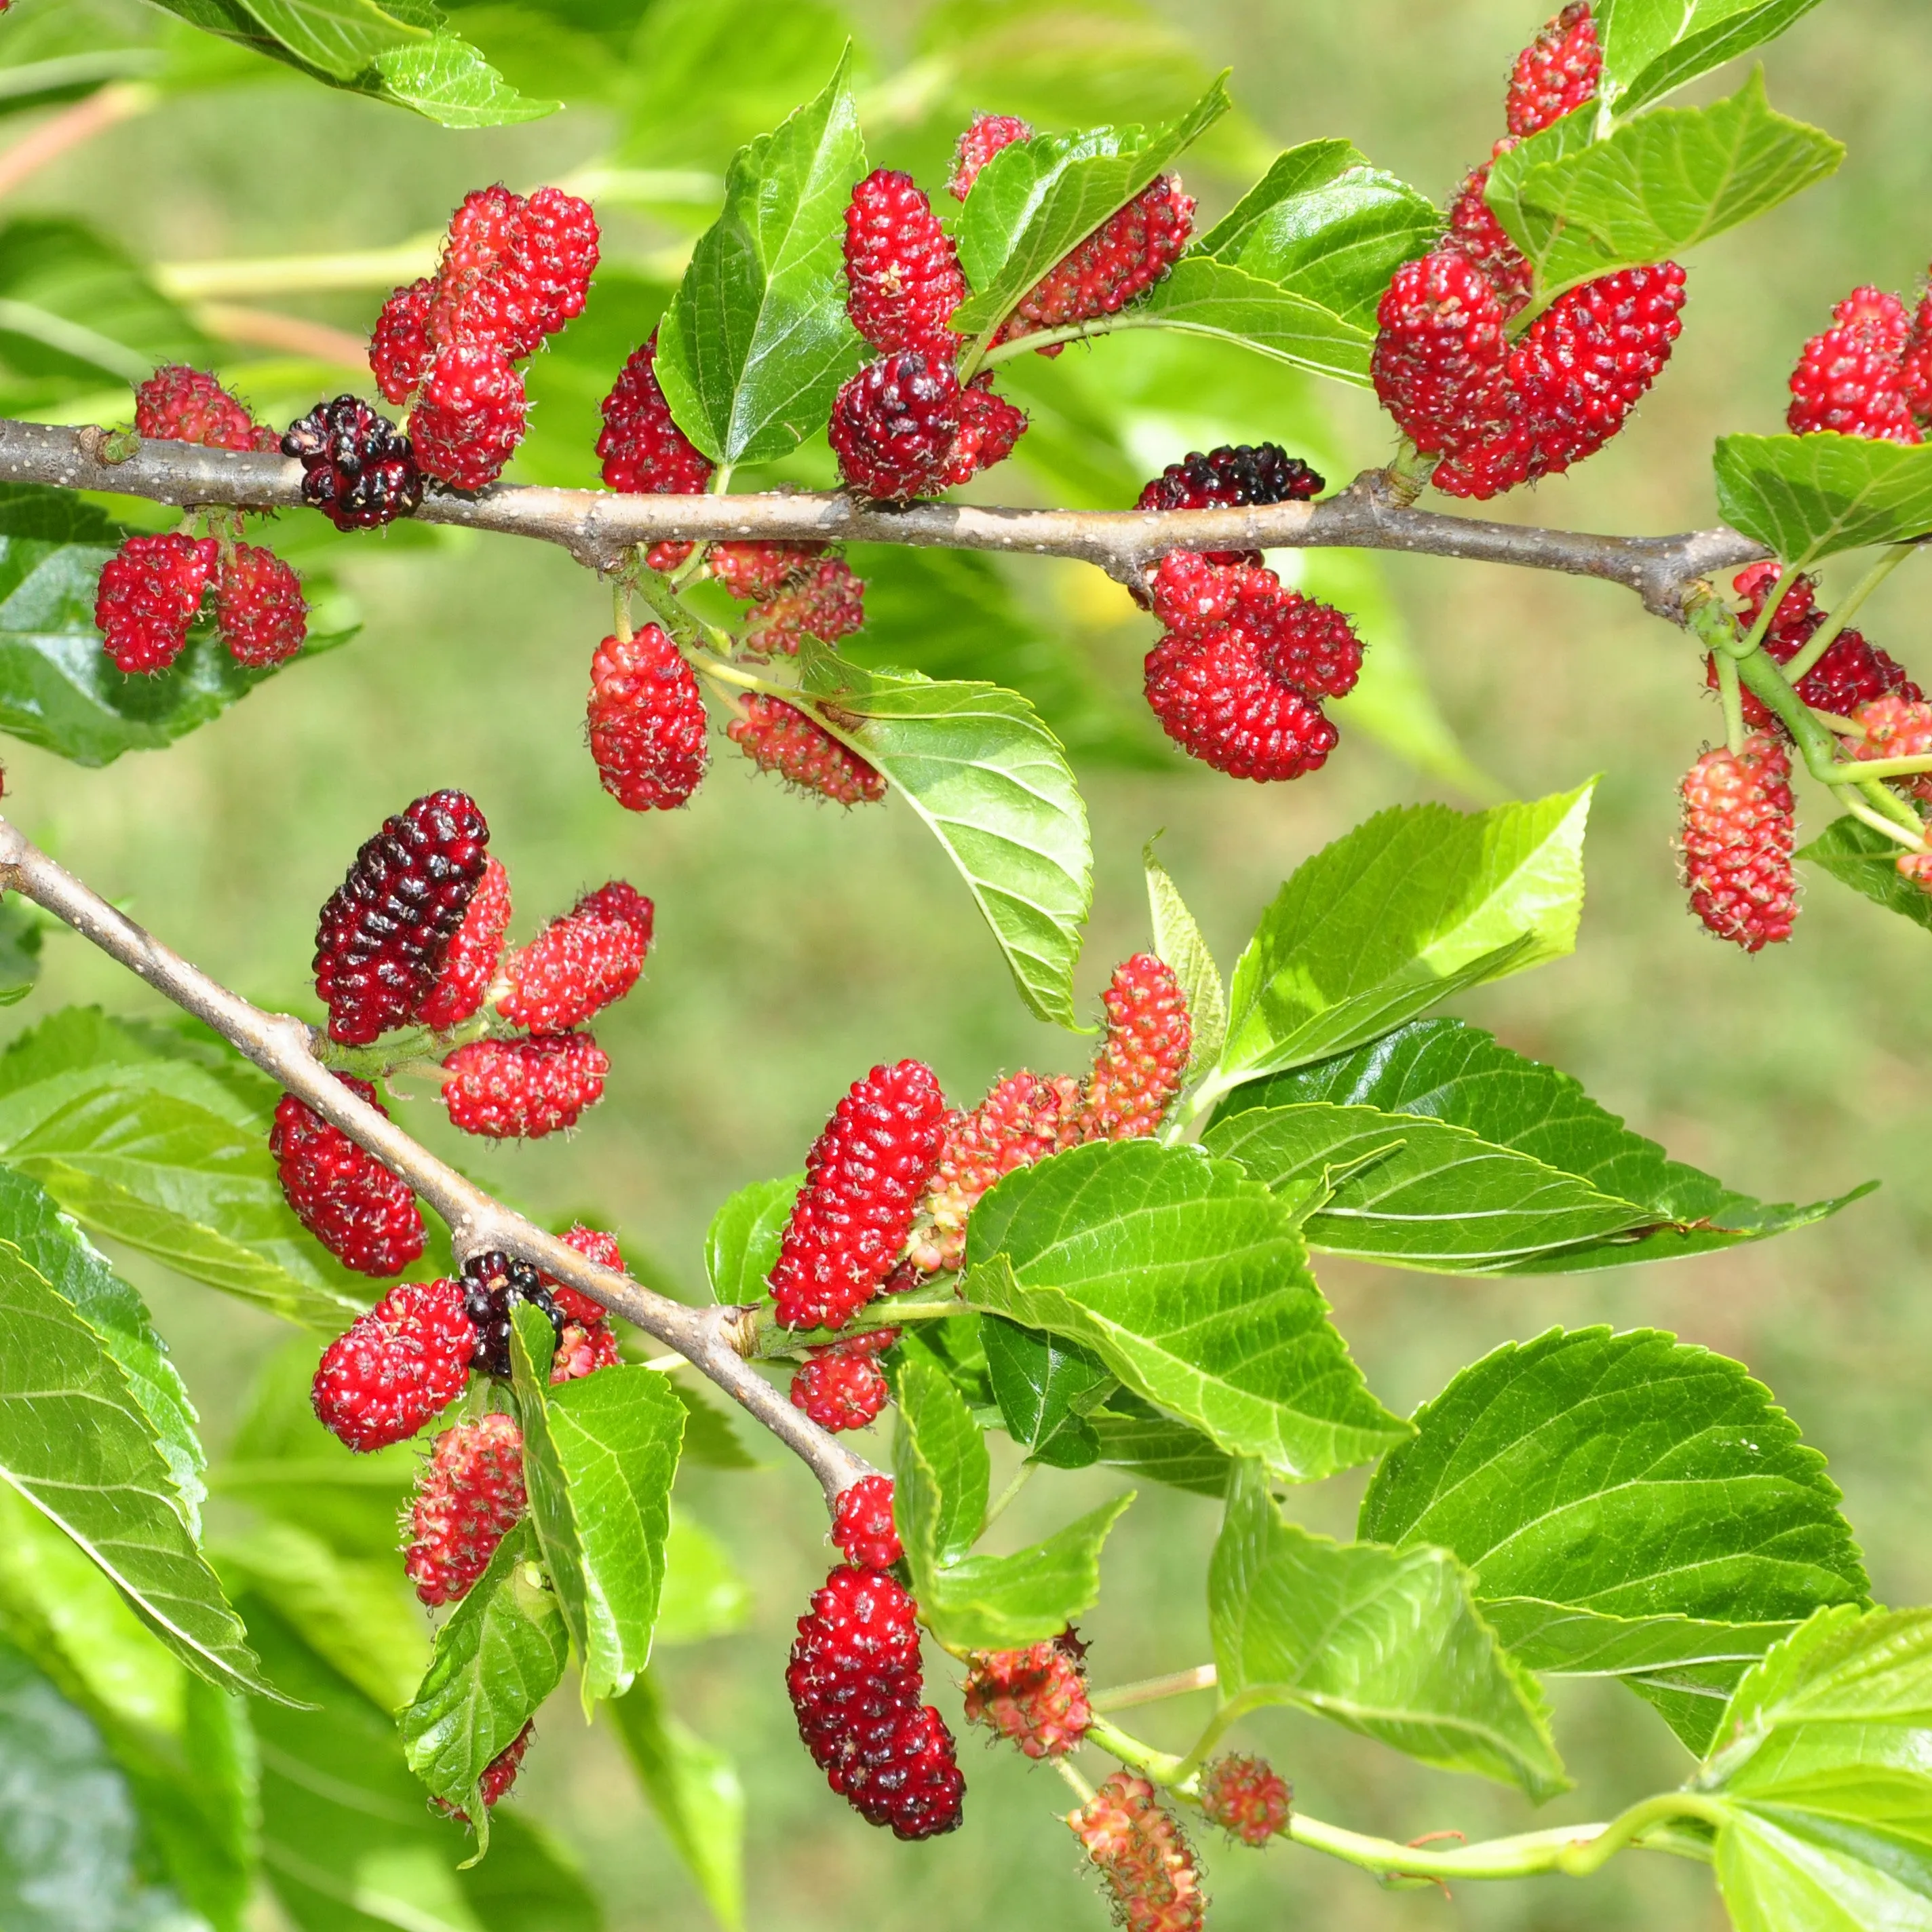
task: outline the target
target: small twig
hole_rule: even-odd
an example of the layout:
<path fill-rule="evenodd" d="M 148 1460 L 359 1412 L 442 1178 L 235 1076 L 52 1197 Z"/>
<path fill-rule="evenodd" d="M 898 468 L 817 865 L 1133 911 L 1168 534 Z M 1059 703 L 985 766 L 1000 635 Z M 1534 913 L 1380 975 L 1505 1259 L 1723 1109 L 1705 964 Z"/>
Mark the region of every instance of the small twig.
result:
<path fill-rule="evenodd" d="M 148 110 L 160 98 L 158 89 L 144 82 L 123 81 L 111 84 L 66 108 L 0 154 L 0 196 L 10 193 L 40 168 L 122 121 Z"/>
<path fill-rule="evenodd" d="M 745 1359 L 754 1310 L 687 1306 L 644 1288 L 626 1275 L 600 1267 L 498 1202 L 428 1150 L 330 1072 L 316 1055 L 312 1030 L 293 1016 L 266 1013 L 230 992 L 157 940 L 33 844 L 16 827 L 0 818 L 0 884 L 34 902 L 227 1040 L 239 1052 L 404 1179 L 448 1224 L 457 1261 L 491 1249 L 508 1252 L 580 1291 L 664 1343 L 712 1381 L 812 1469 L 830 1502 L 847 1486 L 876 1471 L 812 1423 Z"/>
<path fill-rule="evenodd" d="M 1216 1666 L 1210 1664 L 1158 1677 L 1133 1682 L 1090 1694 L 1089 1704 L 1094 1711 L 1102 1712 L 1127 1708 L 1215 1687 L 1217 1682 Z"/>
<path fill-rule="evenodd" d="M 359 371 L 366 368 L 367 344 L 363 338 L 327 325 L 280 312 L 210 301 L 194 308 L 194 319 L 210 335 L 223 340 L 271 349 Z"/>

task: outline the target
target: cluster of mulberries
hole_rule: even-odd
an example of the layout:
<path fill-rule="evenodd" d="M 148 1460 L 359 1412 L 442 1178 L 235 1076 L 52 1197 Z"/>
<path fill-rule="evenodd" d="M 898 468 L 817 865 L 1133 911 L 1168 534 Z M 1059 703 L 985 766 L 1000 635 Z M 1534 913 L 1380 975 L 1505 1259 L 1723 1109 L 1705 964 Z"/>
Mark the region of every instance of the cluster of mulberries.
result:
<path fill-rule="evenodd" d="M 1868 286 L 1858 287 L 1834 308 L 1831 327 L 1808 341 L 1790 379 L 1787 427 L 1798 435 L 1822 431 L 1917 445 L 1932 424 L 1932 291 L 1922 296 L 1914 313 L 1898 296 Z"/>
<path fill-rule="evenodd" d="M 581 311 L 600 249 L 598 227 L 589 204 L 555 188 L 542 187 L 526 198 L 497 185 L 471 192 L 454 212 L 437 273 L 394 292 L 384 306 L 372 334 L 368 360 L 383 396 L 393 404 L 411 404 L 410 430 L 417 461 L 425 472 L 460 489 L 479 489 L 495 481 L 524 434 L 527 403 L 518 364 Z"/>
<path fill-rule="evenodd" d="M 1595 452 L 1616 434 L 1666 363 L 1681 326 L 1684 272 L 1674 262 L 1638 266 L 1588 282 L 1559 296 L 1520 332 L 1510 326 L 1531 299 L 1533 275 L 1486 203 L 1488 164 L 1468 176 L 1451 208 L 1448 233 L 1436 248 L 1397 270 L 1380 304 L 1372 370 L 1379 399 L 1422 454 L 1439 458 L 1431 480 L 1448 494 L 1481 499 L 1562 470 Z M 1519 58 L 1507 98 L 1508 134 L 1496 145 L 1498 154 L 1584 105 L 1595 94 L 1602 60 L 1588 6 L 1577 0 L 1550 23 Z"/>

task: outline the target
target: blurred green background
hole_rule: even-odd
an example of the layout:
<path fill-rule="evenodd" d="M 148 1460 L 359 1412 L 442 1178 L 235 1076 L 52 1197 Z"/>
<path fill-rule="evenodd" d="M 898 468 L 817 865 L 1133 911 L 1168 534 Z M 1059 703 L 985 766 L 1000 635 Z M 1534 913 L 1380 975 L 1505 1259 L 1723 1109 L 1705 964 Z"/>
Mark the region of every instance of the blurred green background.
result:
<path fill-rule="evenodd" d="M 941 853 L 895 803 L 850 814 L 802 802 L 718 742 L 712 775 L 687 811 L 645 819 L 602 793 L 581 743 L 590 648 L 607 626 L 605 593 L 559 554 L 510 541 L 281 535 L 359 605 L 364 628 L 350 646 L 280 676 L 166 754 L 79 770 L 34 750 L 8 752 L 8 808 L 34 838 L 220 978 L 303 1011 L 314 910 L 382 813 L 440 784 L 472 790 L 514 881 L 522 931 L 612 874 L 656 899 L 660 938 L 645 985 L 599 1024 L 615 1064 L 608 1099 L 568 1139 L 460 1151 L 471 1171 L 547 1216 L 592 1210 L 620 1230 L 646 1273 L 700 1292 L 699 1244 L 712 1207 L 737 1185 L 792 1168 L 844 1084 L 879 1058 L 914 1055 L 969 1100 L 1003 1069 L 1073 1069 L 1084 1044 L 1028 1019 Z M 1671 849 L 1676 777 L 1717 727 L 1685 639 L 1608 586 L 1426 560 L 1390 560 L 1385 608 L 1371 582 L 1353 581 L 1371 642 L 1403 634 L 1474 765 L 1513 796 L 1604 775 L 1588 850 L 1590 896 L 1577 956 L 1459 1007 L 1510 1043 L 1578 1076 L 1674 1153 L 1766 1199 L 1886 1184 L 1839 1221 L 1708 1261 L 1489 1285 L 1328 1263 L 1319 1271 L 1378 1393 L 1406 1410 L 1483 1350 L 1555 1323 L 1654 1324 L 1743 1359 L 1829 1457 L 1883 1601 L 1932 1596 L 1926 1394 L 1932 1016 L 1924 934 L 1816 880 L 1790 946 L 1754 960 L 1710 941 L 1684 914 Z M 554 117 L 469 134 L 284 79 L 263 64 L 188 40 L 208 86 L 168 93 L 29 177 L 5 213 L 80 215 L 146 262 L 215 260 L 389 248 L 436 227 L 466 188 L 489 179 L 526 187 L 592 164 L 715 175 L 735 146 L 823 81 L 826 11 L 665 4 L 465 8 L 463 26 L 526 91 L 572 104 Z M 857 6 L 876 159 L 917 164 L 936 190 L 952 132 L 974 106 L 1024 110 L 1048 125 L 1167 112 L 1208 73 L 1232 68 L 1244 124 L 1221 129 L 1184 171 L 1211 218 L 1277 146 L 1341 134 L 1430 194 L 1444 197 L 1501 124 L 1501 91 L 1534 0 L 1198 0 L 1146 10 Z M 1856 281 L 1910 290 L 1932 250 L 1932 15 L 1921 0 L 1826 0 L 1767 56 L 1773 99 L 1851 146 L 1838 177 L 1692 257 L 1686 328 L 1670 368 L 1632 428 L 1598 459 L 1496 507 L 1522 520 L 1664 532 L 1711 520 L 1713 435 L 1779 427 L 1784 376 L 1804 337 Z M 1066 1808 L 1051 1771 L 964 1738 L 967 1827 L 920 1847 L 862 1826 L 796 1745 L 780 1676 L 792 1621 L 827 1554 L 812 1486 L 795 1468 L 683 1480 L 692 1504 L 730 1547 L 757 1594 L 742 1634 L 669 1654 L 664 1676 L 694 1727 L 739 1754 L 751 1810 L 751 1922 L 796 1932 L 1100 1923 L 1104 1910 L 1054 1814 Z M 1424 796 L 1476 802 L 1348 723 L 1329 769 L 1292 788 L 1226 781 L 1168 756 L 1132 709 L 1149 631 L 1108 583 L 1078 566 L 1016 568 L 994 616 L 962 631 L 962 668 L 1032 650 L 1078 689 L 1066 715 L 1094 824 L 1099 881 L 1083 985 L 1148 938 L 1138 854 L 1151 832 L 1226 965 L 1267 896 L 1300 859 L 1376 808 Z M 1039 462 L 994 472 L 988 496 L 1122 503 L 1119 450 L 1078 425 L 1079 398 L 1102 410 L 1140 474 L 1229 433 L 1280 434 L 1338 467 L 1332 481 L 1388 453 L 1372 399 L 1220 351 L 1104 340 L 1018 379 L 1037 412 Z M 1560 1687 L 1558 1737 L 1577 1791 L 1537 1813 L 1336 1731 L 1271 1714 L 1244 1728 L 1295 1780 L 1299 1802 L 1322 1817 L 1401 1838 L 1592 1817 L 1683 1773 L 1687 1761 L 1661 1722 L 1608 1687 Z M 1706 1875 L 1665 1858 L 1626 1858 L 1587 1885 L 1564 1880 L 1396 1893 L 1308 1852 L 1204 1846 L 1215 1924 L 1544 1928 L 1721 1923 Z M 586 1732 L 567 1687 L 541 1725 L 516 1800 L 576 1844 L 614 1928 L 688 1924 L 704 1910 L 602 1727 Z M 590 312 L 539 368 L 540 430 L 521 472 L 589 481 L 595 401 L 616 362 L 648 328 L 653 291 L 708 214 L 701 178 L 689 204 L 606 202 L 607 270 Z M 1105 1597 L 1086 1626 L 1098 1682 L 1120 1682 L 1206 1657 L 1203 1568 L 1217 1512 L 1174 1492 L 1144 1492 L 1110 1550 Z M 133 1259 L 219 1450 L 255 1367 L 287 1330 Z M 0 58 L 22 60 L 90 20 L 118 45 L 175 31 L 140 10 L 94 0 L 21 0 L 0 25 Z M 290 348 L 225 343 L 222 367 L 278 420 L 354 377 Z M 56 1003 L 146 1011 L 148 997 L 104 959 L 58 934 L 40 990 L 6 1017 L 16 1030 Z M 351 332 L 365 330 L 382 291 L 278 290 L 263 272 L 232 273 L 214 299 Z M 1871 609 L 1868 632 L 1925 674 L 1924 582 L 1910 569 Z M 1103 1474 L 1037 1484 L 1002 1527 L 1016 1543 L 1116 1486 Z M 1306 1520 L 1345 1531 L 1360 1482 L 1306 1496 Z M 1144 1730 L 1178 1741 L 1188 1705 L 1148 1713 Z M 957 610 L 910 605 L 950 639 Z M 439 1110 L 406 1116 L 446 1148 Z"/>

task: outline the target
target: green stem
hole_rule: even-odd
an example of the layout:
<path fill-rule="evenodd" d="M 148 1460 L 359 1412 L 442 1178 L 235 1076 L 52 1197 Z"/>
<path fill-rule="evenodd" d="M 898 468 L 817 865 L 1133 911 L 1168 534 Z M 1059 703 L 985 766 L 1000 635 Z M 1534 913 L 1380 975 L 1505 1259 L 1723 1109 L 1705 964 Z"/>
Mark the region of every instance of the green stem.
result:
<path fill-rule="evenodd" d="M 1867 825 L 1909 849 L 1920 851 L 1925 850 L 1923 824 L 1915 820 L 1911 828 L 1875 810 L 1864 802 L 1857 791 L 1851 786 L 1834 786 L 1833 796 L 1843 808 Z"/>
<path fill-rule="evenodd" d="M 1217 1668 L 1211 1664 L 1159 1677 L 1134 1682 L 1090 1694 L 1090 1707 L 1096 1712 L 1127 1708 L 1215 1687 Z"/>
<path fill-rule="evenodd" d="M 1114 1726 L 1103 1716 L 1095 1714 L 1088 1725 L 1084 1741 L 1098 1746 L 1157 1784 L 1170 1788 L 1184 1783 L 1192 1769 L 1183 1759 L 1157 1750 Z"/>
<path fill-rule="evenodd" d="M 366 1046 L 347 1046 L 325 1040 L 314 1047 L 315 1058 L 332 1070 L 376 1082 L 404 1071 L 426 1069 L 440 1074 L 440 1061 L 457 1047 L 484 1038 L 511 1036 L 520 1030 L 492 1016 L 487 1008 L 458 1027 L 440 1031 L 419 1027 L 406 1029 Z"/>
<path fill-rule="evenodd" d="M 754 1319 L 753 1359 L 793 1354 L 804 1348 L 825 1346 L 884 1328 L 895 1328 L 970 1312 L 958 1300 L 933 1302 L 882 1298 L 866 1306 L 848 1324 L 837 1330 L 785 1329 L 778 1324 L 774 1310 L 761 1307 Z"/>
<path fill-rule="evenodd" d="M 986 1511 L 981 1526 L 982 1534 L 994 1523 L 1023 1490 L 1040 1466 L 1030 1460 L 1022 1462 L 1011 1480 Z"/>
<path fill-rule="evenodd" d="M 1726 747 L 1734 757 L 1742 752 L 1745 736 L 1737 662 L 1726 652 L 1714 653 L 1713 661 L 1715 666 L 1724 722 Z"/>
<path fill-rule="evenodd" d="M 1817 664 L 1863 604 L 1887 577 L 1920 546 L 1916 542 L 1888 546 L 1836 610 L 1784 668 L 1786 679 L 1796 686 Z"/>
<path fill-rule="evenodd" d="M 1858 761 L 1855 766 L 1847 767 L 1847 772 L 1861 779 L 1886 779 L 1932 772 L 1932 755 L 1918 755 Z"/>

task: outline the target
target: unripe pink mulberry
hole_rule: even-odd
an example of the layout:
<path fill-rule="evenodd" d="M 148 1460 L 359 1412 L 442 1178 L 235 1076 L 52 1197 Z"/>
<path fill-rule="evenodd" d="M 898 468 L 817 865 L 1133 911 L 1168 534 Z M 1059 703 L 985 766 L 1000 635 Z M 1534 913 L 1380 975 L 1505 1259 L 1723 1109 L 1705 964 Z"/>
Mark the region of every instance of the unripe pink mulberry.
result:
<path fill-rule="evenodd" d="M 1682 781 L 1682 852 L 1692 910 L 1709 931 L 1751 952 L 1790 938 L 1796 909 L 1792 859 L 1795 824 L 1787 755 L 1778 739 L 1762 732 L 1750 736 L 1736 754 L 1722 747 L 1704 753 Z"/>
<path fill-rule="evenodd" d="M 1089 1802 L 1066 1816 L 1066 1821 L 1108 1886 L 1118 1921 L 1125 1932 L 1199 1932 L 1205 1907 L 1195 1856 L 1177 1820 L 1162 1807 L 1150 1782 L 1124 1770 L 1110 1774 Z"/>
<path fill-rule="evenodd" d="M 968 1721 L 985 1724 L 1034 1760 L 1065 1756 L 1079 1746 L 1093 1719 L 1084 1676 L 1078 1662 L 1054 1640 L 1046 1640 L 1016 1651 L 974 1653 L 964 1688 L 964 1708 Z"/>
<path fill-rule="evenodd" d="M 946 325 L 966 293 L 953 243 L 941 226 L 924 192 L 904 172 L 880 168 L 856 184 L 846 212 L 844 249 L 848 312 L 859 332 L 876 350 L 929 350 L 944 357 L 956 354 L 957 344 Z"/>
<path fill-rule="evenodd" d="M 1292 1790 L 1263 1758 L 1230 1755 L 1211 1761 L 1200 1773 L 1200 1794 L 1204 1816 L 1251 1846 L 1259 1847 L 1286 1830 L 1289 1820 Z"/>
<path fill-rule="evenodd" d="M 893 1516 L 893 1478 L 874 1474 L 864 1478 L 839 1494 L 830 1532 L 831 1539 L 854 1565 L 883 1570 L 900 1561 L 904 1553 Z"/>
<path fill-rule="evenodd" d="M 521 1430 L 510 1415 L 494 1412 L 452 1427 L 438 1436 L 418 1478 L 410 1514 L 410 1540 L 405 1554 L 405 1569 L 421 1602 L 433 1607 L 454 1602 L 466 1594 L 485 1569 L 502 1538 L 522 1517 L 526 1505 Z"/>
<path fill-rule="evenodd" d="M 109 655 L 124 673 L 149 674 L 167 669 L 184 646 L 220 554 L 215 540 L 169 535 L 130 536 L 100 571 L 94 619 Z"/>
<path fill-rule="evenodd" d="M 670 638 L 657 625 L 646 625 L 629 639 L 606 636 L 593 655 L 587 722 L 590 745 L 604 789 L 628 810 L 672 809 L 686 802 L 700 784 L 708 761 L 706 713 L 696 676 Z"/>
<path fill-rule="evenodd" d="M 883 774 L 835 739 L 804 711 L 764 693 L 746 693 L 736 700 L 737 715 L 727 727 L 727 736 L 762 770 L 772 772 L 796 788 L 847 806 L 883 800 L 887 788 Z"/>
<path fill-rule="evenodd" d="M 1103 996 L 1107 1030 L 1085 1089 L 1082 1125 L 1085 1138 L 1120 1140 L 1150 1136 L 1180 1089 L 1192 1049 L 1191 1025 L 1185 998 L 1172 968 L 1151 954 L 1136 954 L 1116 968 Z"/>
<path fill-rule="evenodd" d="M 621 1353 L 617 1338 L 605 1322 L 586 1324 L 572 1321 L 562 1327 L 553 1358 L 549 1378 L 553 1385 L 580 1378 L 621 1362 Z"/>
<path fill-rule="evenodd" d="M 409 1184 L 292 1094 L 284 1094 L 278 1102 L 268 1144 L 285 1197 L 304 1226 L 346 1267 L 379 1279 L 399 1274 L 422 1252 L 426 1234 L 422 1216 Z M 382 1112 L 374 1087 L 365 1081 L 339 1073 L 337 1078 Z"/>
<path fill-rule="evenodd" d="M 402 1283 L 357 1321 L 324 1352 L 314 1381 L 311 1400 L 319 1420 L 352 1450 L 368 1453 L 407 1438 L 464 1392 L 476 1346 L 476 1332 L 466 1312 L 462 1286 L 454 1281 Z"/>
<path fill-rule="evenodd" d="M 234 661 L 246 667 L 262 667 L 280 663 L 299 652 L 306 638 L 308 608 L 298 575 L 292 568 L 268 549 L 242 543 L 220 564 L 216 586 L 217 627 Z"/>
<path fill-rule="evenodd" d="M 787 1328 L 841 1328 L 893 1270 L 906 1245 L 915 1210 L 936 1166 L 944 1136 L 944 1100 L 936 1077 L 923 1064 L 909 1060 L 874 1068 L 842 1100 L 807 1156 L 806 1177 L 783 1235 L 780 1255 L 770 1278 L 780 1324 Z"/>
<path fill-rule="evenodd" d="M 452 1028 L 471 1018 L 481 1006 L 496 966 L 512 914 L 511 890 L 506 869 L 492 856 L 487 860 L 484 874 L 447 949 L 436 982 L 417 1011 L 420 1023 L 440 1030 Z"/>
<path fill-rule="evenodd" d="M 804 635 L 829 645 L 860 629 L 864 624 L 863 584 L 842 559 L 828 558 L 818 563 L 803 579 L 770 598 L 752 612 L 740 641 L 743 650 L 764 656 L 795 654 Z"/>
<path fill-rule="evenodd" d="M 1850 715 L 1866 735 L 1852 746 L 1854 758 L 1861 760 L 1932 756 L 1932 704 L 1900 695 L 1884 696 L 1858 707 Z M 1932 804 L 1932 774 L 1904 777 L 1892 781 L 1899 789 Z"/>
<path fill-rule="evenodd" d="M 446 1077 L 441 1094 L 453 1124 L 464 1132 L 494 1138 L 536 1138 L 574 1125 L 582 1113 L 602 1098 L 610 1061 L 588 1033 L 568 1033 L 509 1041 L 481 1040 L 458 1048 L 442 1063 Z"/>

